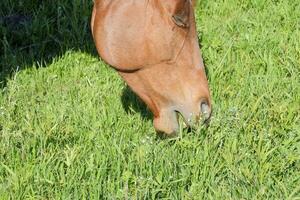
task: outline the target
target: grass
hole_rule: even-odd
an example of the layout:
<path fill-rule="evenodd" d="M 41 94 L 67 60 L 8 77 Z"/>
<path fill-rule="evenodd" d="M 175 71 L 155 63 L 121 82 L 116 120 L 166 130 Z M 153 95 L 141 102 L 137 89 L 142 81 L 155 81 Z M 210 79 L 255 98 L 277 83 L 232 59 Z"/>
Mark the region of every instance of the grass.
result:
<path fill-rule="evenodd" d="M 83 0 L 64 1 L 58 0 L 54 5 L 52 1 L 21 1 L 7 0 L 0 2 L 0 39 L 2 44 L 0 50 L 1 89 L 0 98 L 0 199 L 300 199 L 300 19 L 300 1 L 284 0 L 200 1 L 196 12 L 199 35 L 213 99 L 214 112 L 209 128 L 200 127 L 196 130 L 188 133 L 182 130 L 176 139 L 161 139 L 155 133 L 149 112 L 127 87 L 117 74 L 98 59 L 89 31 L 89 20 L 92 2 Z M 20 20 L 12 21 L 17 16 Z"/>

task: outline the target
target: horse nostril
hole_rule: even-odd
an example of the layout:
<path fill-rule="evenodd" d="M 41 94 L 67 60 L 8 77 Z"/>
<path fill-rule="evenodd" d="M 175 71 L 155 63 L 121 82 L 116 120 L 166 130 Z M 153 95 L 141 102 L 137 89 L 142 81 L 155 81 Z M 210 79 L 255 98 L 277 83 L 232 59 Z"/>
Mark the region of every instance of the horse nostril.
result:
<path fill-rule="evenodd" d="M 202 100 L 204 101 L 201 101 L 200 105 L 201 111 L 201 113 L 205 121 L 209 119 L 211 114 L 211 111 L 209 106 L 206 100 Z"/>

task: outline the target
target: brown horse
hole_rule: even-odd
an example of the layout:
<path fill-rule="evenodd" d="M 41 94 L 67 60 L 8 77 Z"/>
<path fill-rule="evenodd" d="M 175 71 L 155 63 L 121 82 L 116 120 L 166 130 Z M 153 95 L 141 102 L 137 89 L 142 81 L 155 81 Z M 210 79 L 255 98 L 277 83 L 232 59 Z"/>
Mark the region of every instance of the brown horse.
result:
<path fill-rule="evenodd" d="M 91 22 L 92 33 L 96 46 L 98 52 L 105 62 L 111 65 L 118 72 L 131 88 L 147 105 L 154 115 L 154 126 L 156 130 L 169 134 L 175 133 L 178 129 L 178 112 L 182 115 L 186 123 L 191 126 L 202 117 L 206 120 L 211 116 L 211 99 L 203 62 L 200 52 L 197 36 L 194 12 L 194 8 L 195 0 L 95 0 Z"/>

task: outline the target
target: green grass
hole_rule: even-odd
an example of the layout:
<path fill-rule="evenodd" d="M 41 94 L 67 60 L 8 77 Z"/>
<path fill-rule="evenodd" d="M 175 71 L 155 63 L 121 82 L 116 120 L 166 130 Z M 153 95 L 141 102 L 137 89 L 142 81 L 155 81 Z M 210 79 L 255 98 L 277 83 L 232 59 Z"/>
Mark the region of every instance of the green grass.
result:
<path fill-rule="evenodd" d="M 6 0 L 0 2 L 0 34 L 1 38 L 0 59 L 1 86 L 0 99 L 0 199 L 300 199 L 300 1 L 284 0 L 212 1 L 200 0 L 197 10 L 197 22 L 203 57 L 206 64 L 213 101 L 214 112 L 209 128 L 200 127 L 196 130 L 188 133 L 182 130 L 177 138 L 163 139 L 157 136 L 152 125 L 151 115 L 145 107 L 133 94 L 115 72 L 98 59 L 89 31 L 89 18 L 91 11 L 92 2 L 83 0 L 63 1 L 25 1 Z M 13 26 L 8 22 L 3 23 L 3 16 L 10 16 L 23 13 L 27 18 Z"/>

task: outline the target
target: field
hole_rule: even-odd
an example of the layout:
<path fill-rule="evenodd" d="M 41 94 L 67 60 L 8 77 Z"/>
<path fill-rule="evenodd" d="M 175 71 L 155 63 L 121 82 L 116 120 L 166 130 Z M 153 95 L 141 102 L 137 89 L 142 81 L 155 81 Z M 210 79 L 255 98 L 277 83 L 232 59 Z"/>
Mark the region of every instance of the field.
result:
<path fill-rule="evenodd" d="M 5 0 L 0 2 L 0 185 L 0 199 L 222 199 L 300 199 L 300 0 L 294 0 L 215 0 L 201 0 L 196 8 L 197 27 L 213 100 L 214 113 L 209 127 L 200 127 L 190 133 L 182 129 L 176 138 L 165 138 L 157 136 L 152 125 L 152 116 L 145 106 L 129 89 L 116 73 L 98 58 L 91 38 L 89 23 L 92 0 L 25 1 Z"/>

